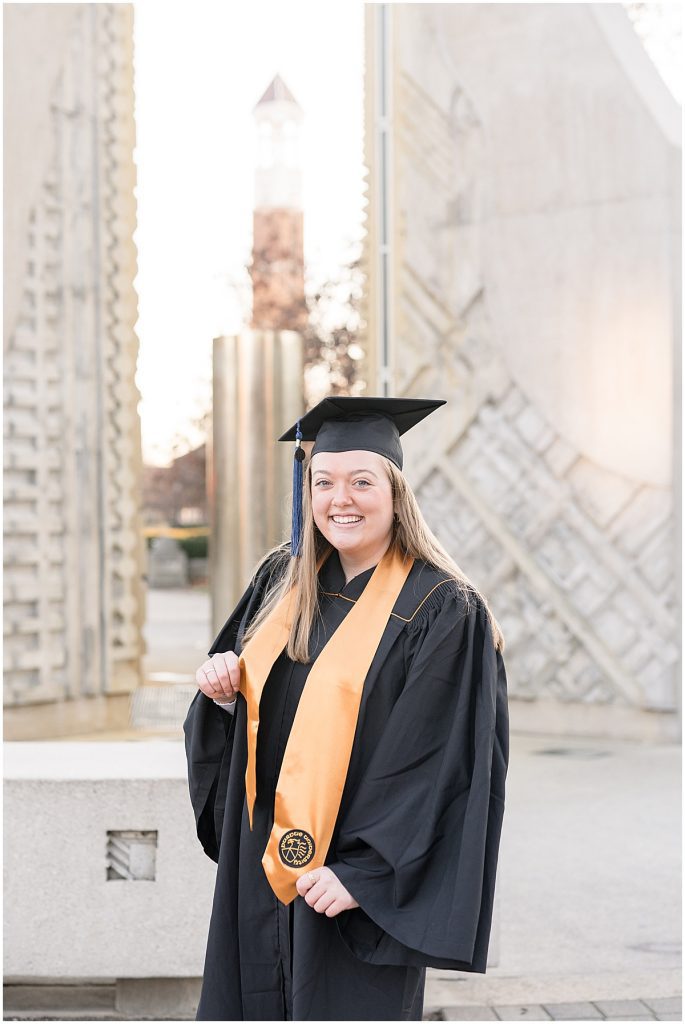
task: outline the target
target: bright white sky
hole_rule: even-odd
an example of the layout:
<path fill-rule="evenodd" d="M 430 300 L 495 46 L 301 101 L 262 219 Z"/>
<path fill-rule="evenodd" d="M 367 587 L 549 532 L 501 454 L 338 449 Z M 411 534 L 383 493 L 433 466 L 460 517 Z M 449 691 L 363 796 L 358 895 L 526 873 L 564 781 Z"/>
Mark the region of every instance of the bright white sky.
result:
<path fill-rule="evenodd" d="M 234 285 L 244 283 L 252 236 L 254 144 L 252 109 L 278 71 L 304 111 L 301 148 L 304 176 L 305 258 L 311 272 L 319 276 L 332 275 L 362 235 L 363 193 L 363 4 L 354 0 L 320 3 L 271 2 L 167 4 L 144 0 L 134 5 L 138 228 L 134 237 L 138 247 L 139 357 L 136 381 L 140 391 L 144 461 L 165 464 L 171 457 L 171 442 L 177 431 L 199 444 L 187 424 L 210 403 L 212 337 L 238 330 L 241 320 Z"/>

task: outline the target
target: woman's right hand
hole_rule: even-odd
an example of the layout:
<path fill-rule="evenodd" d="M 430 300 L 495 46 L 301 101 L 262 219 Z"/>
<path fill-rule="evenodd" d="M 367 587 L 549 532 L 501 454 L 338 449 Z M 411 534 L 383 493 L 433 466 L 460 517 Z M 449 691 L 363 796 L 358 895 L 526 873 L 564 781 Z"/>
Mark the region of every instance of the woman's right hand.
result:
<path fill-rule="evenodd" d="M 240 669 L 238 656 L 232 651 L 221 653 L 216 653 L 199 668 L 196 673 L 196 680 L 199 687 L 205 695 L 220 702 L 232 702 L 235 698 L 240 689 Z"/>

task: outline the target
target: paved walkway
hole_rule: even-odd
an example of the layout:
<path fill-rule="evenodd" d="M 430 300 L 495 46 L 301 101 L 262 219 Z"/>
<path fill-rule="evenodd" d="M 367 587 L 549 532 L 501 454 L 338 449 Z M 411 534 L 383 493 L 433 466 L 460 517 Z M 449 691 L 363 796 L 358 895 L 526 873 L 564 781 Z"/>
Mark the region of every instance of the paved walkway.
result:
<path fill-rule="evenodd" d="M 633 1000 L 604 1000 L 593 1002 L 553 1003 L 544 1005 L 486 1006 L 464 1006 L 448 1007 L 424 1014 L 424 1019 L 448 1021 L 481 1021 L 486 1020 L 517 1021 L 521 1020 L 538 1021 L 552 1020 L 565 1021 L 622 1020 L 644 1021 L 653 1020 L 682 1020 L 681 1003 L 680 997 Z"/>
<path fill-rule="evenodd" d="M 682 1020 L 680 997 L 636 1000 L 608 1000 L 593 1002 L 569 1003 L 552 1003 L 545 1005 L 505 1006 L 467 1006 L 447 1007 L 437 1010 L 426 1009 L 423 1020 L 456 1021 L 472 1021 L 495 1020 L 514 1022 L 522 1020 L 537 1021 L 555 1020 L 562 1021 L 627 1020 L 641 1021 L 658 1020 Z M 77 1012 L 60 1011 L 59 1015 L 46 1015 L 45 1011 L 27 1009 L 20 1015 L 4 1015 L 4 1020 L 126 1020 L 122 1015 L 99 1013 L 94 1009 Z M 178 1019 L 195 1019 L 187 1017 Z"/>

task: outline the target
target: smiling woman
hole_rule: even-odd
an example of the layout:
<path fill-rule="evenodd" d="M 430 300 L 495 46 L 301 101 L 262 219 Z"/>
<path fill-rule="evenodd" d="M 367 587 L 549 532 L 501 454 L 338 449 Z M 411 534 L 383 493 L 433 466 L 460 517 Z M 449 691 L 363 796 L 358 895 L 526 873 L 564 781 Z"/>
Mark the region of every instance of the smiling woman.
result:
<path fill-rule="evenodd" d="M 508 763 L 508 710 L 502 634 L 485 601 L 429 530 L 402 470 L 400 435 L 444 403 L 435 401 L 337 398 L 326 399 L 280 439 L 297 441 L 294 506 L 292 541 L 267 553 L 196 674 L 199 687 L 184 724 L 190 788 L 200 842 L 218 866 L 198 1020 L 419 1020 L 422 1016 L 426 966 L 485 973 Z M 316 442 L 305 460 L 301 440 Z"/>
<path fill-rule="evenodd" d="M 340 453 L 318 452 L 311 457 L 312 483 L 312 510 L 315 523 L 321 533 L 337 550 L 347 581 L 364 570 L 377 564 L 388 547 L 392 536 L 393 512 L 392 481 L 385 469 L 383 456 L 373 452 L 349 451 Z"/>

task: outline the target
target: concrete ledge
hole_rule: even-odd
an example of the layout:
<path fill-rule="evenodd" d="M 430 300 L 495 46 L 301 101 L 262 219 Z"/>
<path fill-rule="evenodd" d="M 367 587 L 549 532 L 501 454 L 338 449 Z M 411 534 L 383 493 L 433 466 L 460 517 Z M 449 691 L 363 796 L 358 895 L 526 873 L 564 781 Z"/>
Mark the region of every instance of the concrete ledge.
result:
<path fill-rule="evenodd" d="M 50 984 L 4 984 L 4 1015 L 18 1019 L 125 1020 L 195 1020 L 201 985 L 201 978 L 150 978 L 146 979 L 121 979 L 108 983 Z"/>
<path fill-rule="evenodd" d="M 16 742 L 4 742 L 4 776 L 7 781 L 31 780 L 62 781 L 88 780 L 173 779 L 187 781 L 187 771 L 183 740 L 144 741 L 92 741 L 66 742 L 62 741 Z M 188 798 L 187 806 L 192 823 L 192 812 Z"/>
<path fill-rule="evenodd" d="M 565 737 L 634 740 L 646 743 L 674 743 L 680 740 L 680 725 L 677 713 L 672 711 L 648 710 L 613 704 L 593 704 L 536 699 L 529 701 L 510 698 L 509 703 L 511 733 Z"/>
<path fill-rule="evenodd" d="M 135 742 L 58 742 L 5 744 L 5 816 L 13 825 L 5 832 L 5 982 L 103 981 L 110 985 L 117 979 L 169 979 L 180 982 L 202 976 L 216 866 L 204 853 L 198 841 L 188 791 L 183 741 Z"/>
<path fill-rule="evenodd" d="M 200 996 L 201 979 L 189 978 L 148 978 L 146 979 L 121 979 L 117 981 L 116 992 L 116 1009 L 128 1019 L 142 1019 L 149 1015 L 153 1018 L 160 1015 L 162 1019 L 195 1019 Z"/>
<path fill-rule="evenodd" d="M 87 983 L 83 984 L 15 984 L 9 983 L 4 985 L 4 1013 L 48 1012 L 65 1010 L 76 1013 L 90 1013 L 97 1015 L 116 1009 L 116 983 L 100 984 Z"/>
<path fill-rule="evenodd" d="M 45 738 L 67 737 L 82 733 L 128 728 L 129 720 L 131 693 L 102 695 L 59 702 L 46 702 L 23 706 L 5 707 L 3 714 L 4 736 L 6 741 L 31 741 Z"/>

